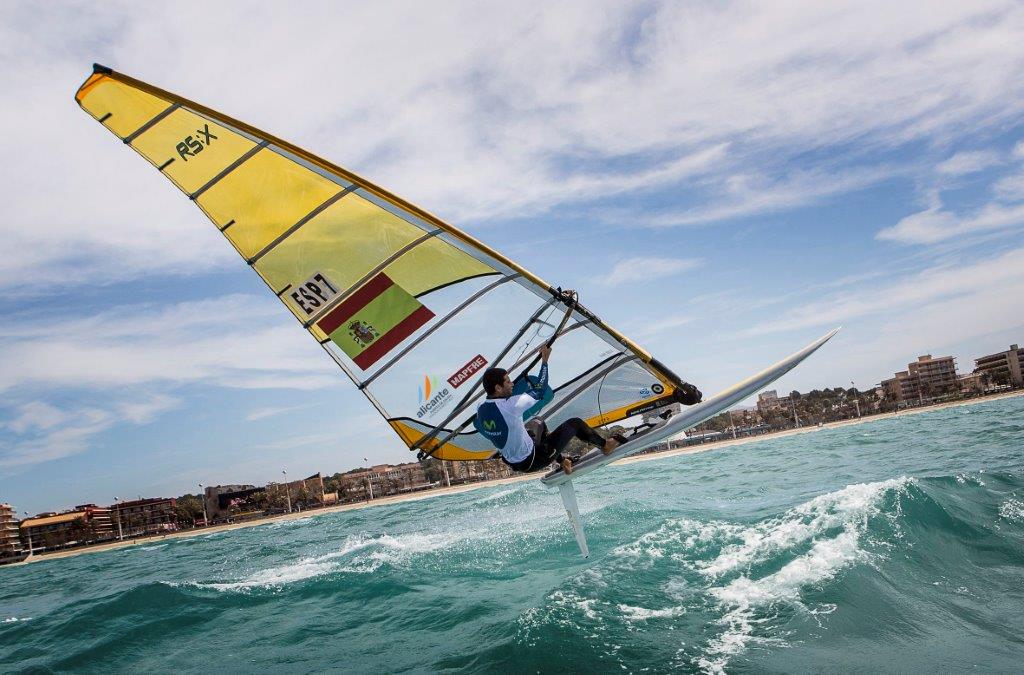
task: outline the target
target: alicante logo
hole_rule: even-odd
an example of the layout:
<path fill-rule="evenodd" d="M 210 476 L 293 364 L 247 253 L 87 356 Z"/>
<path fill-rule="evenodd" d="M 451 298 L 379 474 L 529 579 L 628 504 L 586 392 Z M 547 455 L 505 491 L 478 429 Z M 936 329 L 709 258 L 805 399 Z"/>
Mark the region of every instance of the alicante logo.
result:
<path fill-rule="evenodd" d="M 349 334 L 358 344 L 365 347 L 371 343 L 375 338 L 379 337 L 379 332 L 371 325 L 364 321 L 353 321 L 348 325 Z"/>
<path fill-rule="evenodd" d="M 448 387 L 438 388 L 438 378 L 424 375 L 423 382 L 418 391 L 419 395 L 418 398 L 419 408 L 417 412 L 417 418 L 430 417 L 452 398 L 451 390 Z"/>

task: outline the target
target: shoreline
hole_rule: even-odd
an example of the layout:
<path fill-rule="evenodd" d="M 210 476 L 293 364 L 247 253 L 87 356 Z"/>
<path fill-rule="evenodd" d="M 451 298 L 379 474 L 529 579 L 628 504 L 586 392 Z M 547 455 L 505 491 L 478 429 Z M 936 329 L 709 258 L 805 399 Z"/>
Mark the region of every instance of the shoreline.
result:
<path fill-rule="evenodd" d="M 0 567 L 13 567 L 96 552 L 107 551 L 141 545 L 150 545 L 172 539 L 200 536 L 222 532 L 314 517 L 327 514 L 432 498 L 538 479 L 535 474 L 523 474 L 501 479 L 438 488 L 412 493 L 387 496 L 365 502 L 341 504 L 312 510 L 186 530 L 160 535 L 152 535 L 125 541 L 114 541 L 75 549 L 32 555 L 22 561 Z M 762 441 L 850 426 L 906 416 L 1024 396 L 1024 391 L 1018 390 L 989 396 L 910 409 L 895 413 L 884 413 L 795 429 L 790 429 L 753 436 L 713 441 L 690 447 L 680 448 L 623 458 L 613 465 L 621 465 L 705 452 Z"/>

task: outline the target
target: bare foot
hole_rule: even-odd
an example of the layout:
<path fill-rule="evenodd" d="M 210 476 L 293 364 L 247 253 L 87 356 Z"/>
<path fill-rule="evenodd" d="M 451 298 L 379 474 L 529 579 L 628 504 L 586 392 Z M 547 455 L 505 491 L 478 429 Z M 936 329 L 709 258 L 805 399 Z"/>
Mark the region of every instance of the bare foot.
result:
<path fill-rule="evenodd" d="M 566 475 L 571 475 L 573 468 L 571 459 L 565 457 L 560 463 L 561 468 Z"/>
<path fill-rule="evenodd" d="M 609 454 L 616 448 L 620 445 L 619 441 L 613 437 L 607 439 L 601 452 L 605 455 Z"/>

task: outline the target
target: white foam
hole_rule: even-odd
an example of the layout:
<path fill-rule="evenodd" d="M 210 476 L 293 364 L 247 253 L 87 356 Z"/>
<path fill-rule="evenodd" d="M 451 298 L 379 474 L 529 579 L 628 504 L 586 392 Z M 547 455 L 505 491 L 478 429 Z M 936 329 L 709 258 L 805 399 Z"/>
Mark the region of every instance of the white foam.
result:
<path fill-rule="evenodd" d="M 740 543 L 725 546 L 714 560 L 697 563 L 703 573 L 711 578 L 717 578 L 767 558 L 780 551 L 791 549 L 836 528 L 859 524 L 880 512 L 880 499 L 888 490 L 904 488 L 912 479 L 902 477 L 880 482 L 851 485 L 838 491 L 821 495 L 788 511 L 781 516 L 764 521 L 739 532 Z"/>
<path fill-rule="evenodd" d="M 1024 522 L 1024 503 L 1014 498 L 1009 498 L 1001 504 L 998 512 L 1000 517 L 1007 520 L 1020 522 Z"/>
<path fill-rule="evenodd" d="M 776 606 L 787 605 L 807 611 L 815 617 L 835 611 L 835 605 L 810 610 L 801 603 L 801 594 L 804 590 L 832 579 L 842 569 L 869 558 L 869 554 L 859 546 L 869 518 L 880 514 L 882 498 L 888 491 L 904 489 L 913 480 L 904 477 L 880 482 L 852 485 L 837 491 L 821 495 L 778 516 L 753 525 L 738 534 L 739 543 L 724 547 L 718 557 L 707 563 L 696 562 L 696 568 L 711 580 L 739 571 L 810 542 L 810 549 L 797 556 L 774 573 L 757 579 L 744 574 L 721 586 L 708 588 L 708 592 L 724 613 L 717 623 L 724 628 L 721 634 L 708 642 L 695 664 L 704 672 L 721 673 L 732 657 L 746 650 L 750 642 L 784 644 L 780 637 L 755 637 L 755 626 L 772 620 Z"/>
<path fill-rule="evenodd" d="M 506 489 L 483 497 L 475 501 L 474 504 L 484 504 L 504 498 L 517 492 L 519 492 L 519 489 Z"/>
<path fill-rule="evenodd" d="M 439 532 L 435 533 L 413 533 L 396 536 L 385 534 L 374 542 L 387 549 L 398 551 L 408 554 L 412 554 L 432 552 L 446 547 L 463 539 L 465 535 L 453 532 Z"/>
<path fill-rule="evenodd" d="M 645 557 L 648 562 L 662 558 L 671 550 L 691 551 L 697 547 L 732 537 L 743 531 L 744 527 L 740 525 L 718 521 L 704 522 L 688 519 L 669 519 L 654 531 L 646 533 L 633 542 L 621 545 L 612 550 L 611 555 L 630 559 L 636 564 L 642 562 Z M 685 558 L 672 557 L 685 562 Z"/>
<path fill-rule="evenodd" d="M 413 533 L 399 536 L 384 535 L 375 538 L 362 534 L 347 537 L 338 550 L 322 555 L 303 558 L 295 562 L 258 571 L 239 581 L 210 583 L 195 583 L 196 586 L 223 591 L 244 591 L 254 589 L 272 589 L 308 579 L 336 573 L 354 573 L 363 574 L 375 571 L 385 564 L 399 564 L 407 562 L 411 557 L 447 547 L 460 538 L 452 533 L 424 534 Z"/>
<path fill-rule="evenodd" d="M 859 532 L 851 527 L 835 537 L 817 541 L 807 553 L 796 558 L 774 573 L 757 580 L 742 576 L 724 586 L 710 589 L 710 594 L 725 605 L 739 608 L 762 605 L 781 600 L 796 601 L 802 588 L 831 579 L 836 572 L 866 555 L 859 547 Z"/>
<path fill-rule="evenodd" d="M 966 473 L 959 473 L 954 477 L 959 485 L 963 485 L 969 483 L 973 483 L 979 486 L 985 486 L 985 483 L 979 477 Z M 984 471 L 980 471 L 979 473 L 984 473 Z"/>
<path fill-rule="evenodd" d="M 601 618 L 596 608 L 597 604 L 603 604 L 596 598 L 583 597 L 573 590 L 566 591 L 556 590 L 548 598 L 549 606 L 544 613 L 548 619 L 552 619 L 561 625 L 569 627 L 578 627 L 572 620 L 573 615 L 580 615 L 594 622 L 600 622 Z M 528 610 L 524 616 L 527 620 L 537 622 L 541 612 Z"/>
<path fill-rule="evenodd" d="M 31 620 L 31 617 L 26 617 L 22 618 L 16 617 L 10 617 L 5 619 L 1 622 L 6 624 L 13 623 L 29 621 Z"/>
<path fill-rule="evenodd" d="M 235 582 L 198 584 L 201 586 L 222 591 L 245 590 L 256 588 L 273 588 L 329 573 L 336 567 L 332 562 L 321 562 L 310 558 L 288 565 L 259 571 L 244 580 Z"/>
<path fill-rule="evenodd" d="M 329 554 L 327 557 L 341 557 L 358 550 L 365 548 L 373 543 L 373 539 L 361 534 L 347 537 L 345 541 L 337 552 Z"/>
<path fill-rule="evenodd" d="M 640 607 L 636 607 L 623 604 L 619 604 L 617 607 L 627 621 L 646 621 L 650 619 L 672 618 L 686 613 L 685 607 L 681 606 L 676 606 L 659 609 L 651 609 Z"/>
<path fill-rule="evenodd" d="M 416 533 L 397 536 L 386 535 L 367 541 L 362 548 L 374 547 L 360 555 L 356 556 L 347 564 L 339 567 L 337 571 L 360 574 L 372 573 L 385 565 L 397 566 L 407 564 L 410 559 L 416 556 L 447 548 L 462 539 L 464 536 L 446 532 L 442 533 L 420 534 Z"/>

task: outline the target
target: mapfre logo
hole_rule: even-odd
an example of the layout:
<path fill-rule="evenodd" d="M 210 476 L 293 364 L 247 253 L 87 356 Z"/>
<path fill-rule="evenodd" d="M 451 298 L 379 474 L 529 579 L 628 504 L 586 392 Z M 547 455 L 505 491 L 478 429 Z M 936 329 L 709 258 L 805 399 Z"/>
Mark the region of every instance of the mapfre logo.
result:
<path fill-rule="evenodd" d="M 487 360 L 483 356 L 478 354 L 454 374 L 447 379 L 448 384 L 455 388 L 457 388 L 469 379 L 487 364 Z"/>

